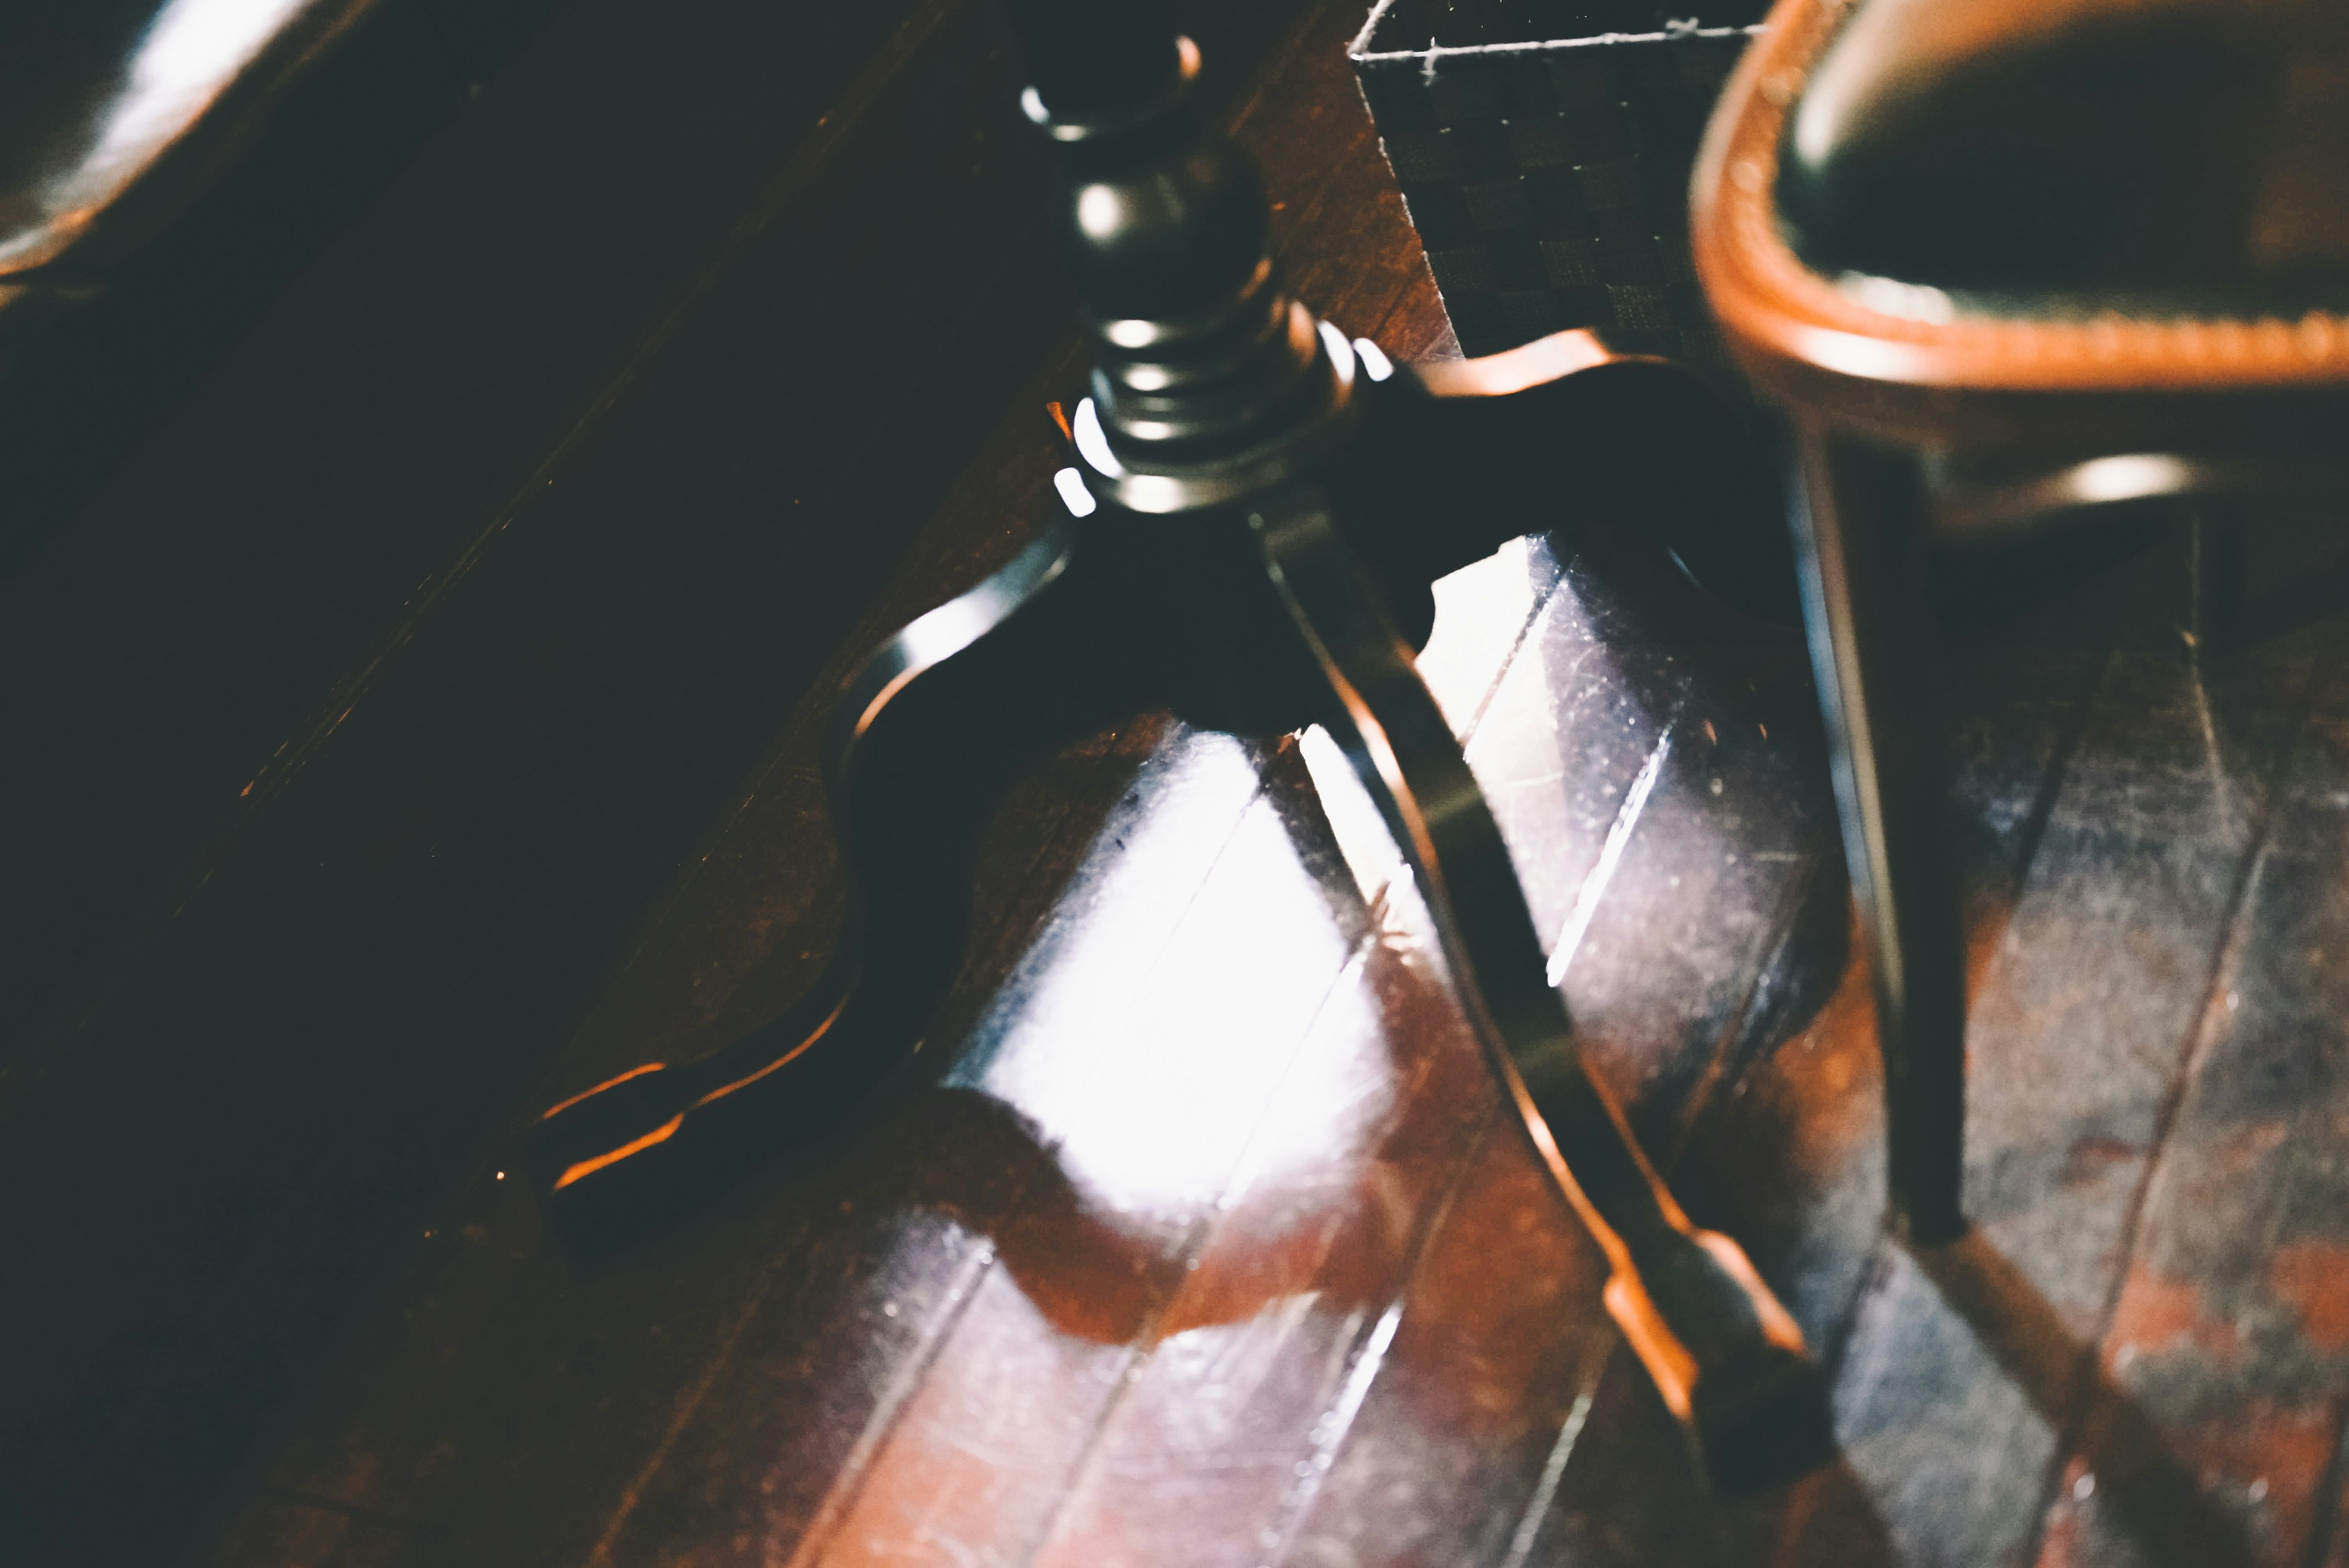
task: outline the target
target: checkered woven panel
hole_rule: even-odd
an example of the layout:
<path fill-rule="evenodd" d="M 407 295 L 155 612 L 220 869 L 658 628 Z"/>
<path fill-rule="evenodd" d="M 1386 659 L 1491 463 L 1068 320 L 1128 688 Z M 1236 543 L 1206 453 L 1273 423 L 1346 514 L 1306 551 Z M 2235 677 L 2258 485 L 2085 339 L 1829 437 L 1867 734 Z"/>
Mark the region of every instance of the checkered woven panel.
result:
<path fill-rule="evenodd" d="M 1686 225 L 1690 171 L 1707 116 L 1749 35 L 1735 31 L 1518 47 L 1355 55 L 1359 78 L 1461 345 L 1470 356 L 1498 351 L 1559 329 L 1602 327 L 1619 347 L 1669 354 L 1699 368 L 1731 375 L 1692 274 Z"/>

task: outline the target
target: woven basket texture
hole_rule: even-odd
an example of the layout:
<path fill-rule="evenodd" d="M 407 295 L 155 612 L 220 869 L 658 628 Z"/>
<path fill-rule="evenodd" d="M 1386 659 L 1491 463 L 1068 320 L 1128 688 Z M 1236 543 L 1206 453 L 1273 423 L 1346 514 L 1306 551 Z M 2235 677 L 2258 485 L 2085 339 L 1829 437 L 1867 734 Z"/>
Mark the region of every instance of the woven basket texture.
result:
<path fill-rule="evenodd" d="M 1764 6 L 1736 0 L 1691 17 L 1630 0 L 1380 0 L 1349 54 L 1463 349 L 1471 356 L 1496 352 L 1567 327 L 1601 327 L 1619 348 L 1669 355 L 1733 379 L 1690 264 L 1687 215 L 1690 171 L 1707 116 Z"/>

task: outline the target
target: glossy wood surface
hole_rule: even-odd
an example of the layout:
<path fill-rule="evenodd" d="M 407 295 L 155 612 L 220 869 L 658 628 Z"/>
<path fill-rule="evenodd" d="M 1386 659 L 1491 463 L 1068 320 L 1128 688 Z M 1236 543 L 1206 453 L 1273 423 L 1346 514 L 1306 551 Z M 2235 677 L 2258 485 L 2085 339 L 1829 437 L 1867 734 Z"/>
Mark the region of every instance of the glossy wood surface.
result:
<path fill-rule="evenodd" d="M 1425 670 L 1503 824 L 1578 1024 L 1697 1219 L 1739 1237 L 1834 1372 L 1842 1460 L 1806 1484 L 1729 1506 L 1710 1499 L 1598 1299 L 1606 1268 L 1501 1110 L 1392 846 L 1322 736 L 1257 749 L 1149 723 L 1062 754 L 1016 797 L 982 852 L 978 952 L 926 1047 L 940 1066 L 800 1168 L 772 1169 L 689 1224 L 586 1271 L 564 1262 L 502 1169 L 549 1087 L 720 1039 L 782 1006 L 821 965 L 839 911 L 813 759 L 823 696 L 872 639 L 1007 559 L 1047 505 L 1060 447 L 1042 405 L 1074 389 L 1056 287 L 1022 253 L 876 337 L 908 380 L 799 382 L 822 358 L 763 371 L 776 342 L 834 328 L 796 267 L 849 286 L 865 264 L 815 256 L 745 239 L 648 337 L 612 327 L 616 380 L 515 351 L 438 388 L 522 493 L 346 704 L 303 730 L 296 685 L 243 722 L 307 747 L 238 797 L 274 743 L 217 739 L 184 812 L 232 811 L 137 924 L 67 978 L 0 1109 L 20 1159 L 121 1127 L 120 1168 L 19 1241 L 52 1283 L 6 1285 L 52 1332 L 7 1367 L 72 1351 L 86 1509 L 154 1513 L 144 1536 L 212 1566 L 722 1563 L 1394 1564 L 2344 1563 L 2339 1423 L 2349 1400 L 2338 1078 L 2348 628 L 2305 603 L 2227 658 L 2190 659 L 2168 626 L 2172 559 L 2147 555 L 1959 655 L 1951 670 L 1973 1010 L 1968 1243 L 1917 1255 L 1881 1237 L 1881 1094 L 1809 678 L 1797 643 L 1713 617 L 1661 562 L 1603 539 L 1568 562 L 1528 540 L 1444 583 Z M 1299 292 L 1399 358 L 1446 351 L 1448 335 L 1341 53 L 1360 16 L 1330 4 L 1200 17 L 1220 110 L 1263 161 Z M 987 12 L 927 9 L 851 80 L 871 116 L 775 178 L 710 186 L 707 212 L 802 213 L 809 233 L 864 233 L 902 171 L 871 139 L 997 34 Z M 633 292 L 616 277 L 513 319 L 453 279 L 439 318 L 552 345 Z M 936 287 L 934 251 L 868 285 Z M 162 1059 L 98 1120 L 96 1086 Z M 535 663 L 495 630 L 549 628 Z M 596 385 L 591 420 L 555 413 Z"/>
<path fill-rule="evenodd" d="M 659 895 L 833 657 L 942 504 L 964 508 L 963 552 L 997 551 L 1043 492 L 1055 453 L 1022 443 L 998 493 L 947 497 L 1012 405 L 1024 433 L 1070 389 L 1067 291 L 1032 212 L 1047 154 L 1024 128 L 1001 16 L 962 4 L 797 11 L 585 0 L 566 7 L 305 273 L 31 566 L 0 588 L 1 710 L 17 765 L 0 777 L 12 830 L 0 843 L 0 1171 L 16 1191 L 70 1191 L 19 1213 L 0 1281 L 0 1541 L 42 1563 L 151 1555 L 187 1525 L 527 1099 Z M 1185 22 L 1234 63 L 1203 89 L 1226 112 L 1294 14 L 1210 4 Z M 932 597 L 931 578 L 891 607 L 900 620 Z"/>
<path fill-rule="evenodd" d="M 1779 641 L 1706 634 L 1656 564 L 1619 554 L 1558 566 L 1529 542 L 1447 582 L 1428 668 L 1524 859 L 1544 922 L 1573 939 L 1564 982 L 1614 1076 L 1707 1217 L 1743 1236 L 1836 1366 L 1842 1461 L 1806 1484 L 1732 1506 L 1712 1501 L 1597 1301 L 1606 1269 L 1504 1119 L 1376 819 L 1320 736 L 1255 755 L 1216 737 L 1137 735 L 1066 765 L 1122 784 L 1098 830 L 1067 818 L 1070 884 L 1038 927 L 1011 929 L 965 992 L 980 1011 L 942 1085 L 896 1104 L 817 1171 L 775 1178 L 702 1223 L 585 1278 L 547 1256 L 527 1203 L 489 1196 L 470 1231 L 446 1237 L 325 1392 L 213 1562 L 1878 1563 L 2301 1563 L 2333 1525 L 2341 1374 L 2331 1345 L 2333 1116 L 2323 1067 L 2323 942 L 2336 879 L 2341 625 L 2290 631 L 2221 668 L 2062 612 L 1969 650 L 1953 670 L 1977 1033 L 1973 1239 L 1917 1254 L 1879 1235 L 1880 1127 L 1866 974 L 1849 963 L 1829 803 L 1797 653 Z M 690 892 L 672 905 L 574 1050 L 609 1049 L 709 948 Z M 2160 608 L 2174 562 L 2152 557 L 2106 576 L 2100 598 Z M 771 877 L 751 804 L 723 837 Z"/>

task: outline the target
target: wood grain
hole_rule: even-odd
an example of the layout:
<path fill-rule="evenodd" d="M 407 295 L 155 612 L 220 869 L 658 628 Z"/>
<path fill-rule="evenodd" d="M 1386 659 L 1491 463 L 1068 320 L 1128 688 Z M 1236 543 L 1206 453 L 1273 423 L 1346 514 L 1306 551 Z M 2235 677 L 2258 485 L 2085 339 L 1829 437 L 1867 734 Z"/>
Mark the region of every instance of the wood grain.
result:
<path fill-rule="evenodd" d="M 1394 848 L 1320 735 L 1254 747 L 1147 719 L 1042 763 L 986 839 L 973 955 L 923 1047 L 935 1064 L 807 1158 L 773 1167 L 673 1231 L 585 1271 L 559 1259 L 505 1168 L 512 1134 L 547 1098 L 651 1055 L 689 1054 L 777 1012 L 823 964 L 842 897 L 812 759 L 827 693 L 877 636 L 1000 564 L 1044 514 L 1061 448 L 1043 408 L 1081 389 L 1066 300 L 1019 202 L 1042 163 L 1013 140 L 994 13 L 948 3 L 844 16 L 767 102 L 753 88 L 790 18 L 691 11 L 647 69 L 665 104 L 712 97 L 641 147 L 638 118 L 589 123 L 636 10 L 597 0 L 535 44 L 476 131 L 417 171 L 219 384 L 225 394 L 297 360 L 380 400 L 320 403 L 308 459 L 254 474 L 226 400 L 147 452 L 60 560 L 153 533 L 159 491 L 254 501 L 248 563 L 314 508 L 339 530 L 270 585 L 229 575 L 214 663 L 150 692 L 156 732 L 112 740 L 42 790 L 167 754 L 248 662 L 301 654 L 233 729 L 162 770 L 172 805 L 54 935 L 60 997 L 0 1077 L 0 1127 L 26 1189 L 100 1129 L 136 1153 L 18 1238 L 62 1287 L 6 1286 L 37 1331 L 0 1365 L 36 1414 L 9 1484 L 80 1508 L 142 1479 L 83 1553 L 191 1535 L 187 1562 L 250 1565 L 761 1563 L 1393 1564 L 2344 1563 L 2336 965 L 2349 713 L 2337 606 L 2311 598 L 2232 654 L 2190 657 L 2166 626 L 2169 556 L 2123 563 L 1956 650 L 1947 669 L 1972 977 L 1971 1241 L 1918 1257 L 1882 1241 L 1879 1078 L 1805 662 L 1794 640 L 1723 618 L 1659 559 L 1600 531 L 1569 556 L 1527 540 L 1438 586 L 1439 628 L 1420 662 L 1495 808 L 1588 1047 L 1698 1219 L 1744 1241 L 1834 1376 L 1842 1459 L 1796 1488 L 1733 1504 L 1709 1497 L 1598 1303 L 1601 1263 L 1497 1106 Z M 1342 58 L 1345 5 L 1196 6 L 1211 103 L 1264 162 L 1287 264 L 1306 298 L 1401 358 L 1456 352 Z M 540 288 L 609 219 L 611 187 L 645 192 L 645 224 Z M 487 237 L 478 267 L 429 244 L 433 213 Z M 332 576 L 299 625 L 237 624 Z M 536 189 L 567 124 L 595 154 Z M 699 134 L 723 146 L 675 192 L 661 182 Z M 380 515 L 380 552 L 343 553 Z"/>
<path fill-rule="evenodd" d="M 184 1528 L 413 1247 L 462 1231 L 513 1126 L 653 905 L 682 871 L 998 430 L 1021 432 L 959 514 L 984 521 L 911 597 L 924 603 L 1020 536 L 1053 464 L 1040 405 L 1068 392 L 1069 298 L 1029 204 L 1047 154 L 1019 125 L 1002 21 L 991 7 L 934 5 L 923 28 L 861 9 L 807 32 L 782 78 L 765 67 L 792 16 L 716 5 L 660 17 L 620 2 L 567 11 L 277 306 L 8 596 L 10 733 L 44 765 L 9 773 L 11 810 L 44 828 L 9 840 L 2 1170 L 28 1187 L 78 1168 L 71 1198 L 27 1214 L 13 1237 L 0 1532 L 47 1558 L 146 1553 Z M 1185 17 L 1223 62 L 1202 86 L 1211 109 L 1227 113 L 1295 13 L 1206 4 Z M 942 225 L 988 265 L 937 270 Z M 100 1506 L 107 1476 L 141 1473 L 136 1506 Z M 418 249 L 478 231 L 495 256 Z M 620 143 L 597 179 L 568 153 Z M 863 106 L 830 140 L 829 108 Z"/>
<path fill-rule="evenodd" d="M 2159 1563 L 2185 1559 L 2302 1564 L 2322 1556 L 2323 1520 L 2331 1514 L 2345 1393 L 2342 1309 L 2349 1295 L 2341 1263 L 2343 1097 L 2338 1084 L 2342 999 L 2336 976 L 2344 778 L 2343 677 L 2337 667 L 2324 671 L 2269 813 L 2268 826 L 2189 1061 L 2185 1088 L 2147 1181 L 2126 1273 L 2102 1328 L 2093 1384 L 2061 1470 L 2037 1560 L 2044 1564 Z"/>

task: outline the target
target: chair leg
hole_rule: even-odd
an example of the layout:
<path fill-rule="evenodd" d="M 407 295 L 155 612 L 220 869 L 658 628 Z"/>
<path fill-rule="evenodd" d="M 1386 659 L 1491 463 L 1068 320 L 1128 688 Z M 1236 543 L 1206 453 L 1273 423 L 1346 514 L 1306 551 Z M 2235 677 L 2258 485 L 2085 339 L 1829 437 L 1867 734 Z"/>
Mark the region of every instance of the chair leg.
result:
<path fill-rule="evenodd" d="M 1889 1219 L 1894 1230 L 1918 1244 L 1940 1244 L 1963 1233 L 1964 955 L 1925 621 L 1915 582 L 1923 527 L 1916 462 L 1811 427 L 1799 432 L 1799 481 L 1793 488 L 1791 524 L 1801 562 L 1806 625 L 1820 699 L 1833 744 L 1835 781 L 1849 870 L 1873 971 L 1887 1100 Z"/>

